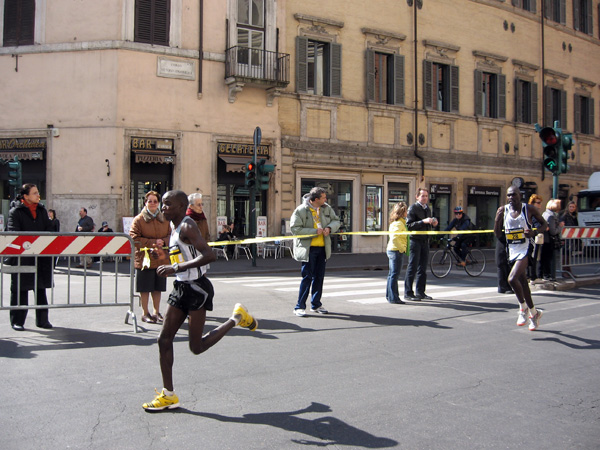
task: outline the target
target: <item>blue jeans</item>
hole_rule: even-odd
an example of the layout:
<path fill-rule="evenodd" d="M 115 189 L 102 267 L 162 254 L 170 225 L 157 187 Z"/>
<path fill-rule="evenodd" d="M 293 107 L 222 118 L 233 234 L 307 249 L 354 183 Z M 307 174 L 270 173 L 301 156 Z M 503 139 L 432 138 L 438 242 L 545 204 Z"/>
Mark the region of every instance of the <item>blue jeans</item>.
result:
<path fill-rule="evenodd" d="M 398 279 L 401 271 L 403 260 L 404 254 L 397 251 L 386 251 L 387 255 L 389 259 L 389 271 L 387 281 L 386 298 L 388 302 L 393 303 L 400 301 L 398 289 Z"/>
<path fill-rule="evenodd" d="M 310 247 L 309 254 L 309 262 L 302 262 L 302 270 L 301 268 L 302 280 L 300 285 L 298 301 L 294 309 L 306 309 L 306 303 L 309 293 L 312 292 L 311 303 L 312 309 L 316 309 L 322 306 L 321 300 L 326 264 L 325 247 Z"/>
<path fill-rule="evenodd" d="M 410 253 L 405 277 L 404 294 L 410 296 L 415 295 L 413 288 L 413 284 L 416 276 L 416 295 L 421 296 L 425 295 L 426 280 L 427 276 L 426 272 L 429 256 L 429 239 L 424 240 L 411 239 L 410 244 Z"/>

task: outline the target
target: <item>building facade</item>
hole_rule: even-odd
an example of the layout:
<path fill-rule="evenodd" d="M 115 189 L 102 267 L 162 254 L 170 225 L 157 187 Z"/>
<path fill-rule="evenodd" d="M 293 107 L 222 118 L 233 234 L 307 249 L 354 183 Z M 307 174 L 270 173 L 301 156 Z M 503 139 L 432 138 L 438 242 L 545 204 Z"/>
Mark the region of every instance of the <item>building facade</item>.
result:
<path fill-rule="evenodd" d="M 596 107 L 600 98 L 599 0 L 379 0 L 373 3 L 354 0 L 229 0 L 215 3 L 201 0 L 108 0 L 101 2 L 76 2 L 65 0 L 0 0 L 0 159 L 20 158 L 23 165 L 23 181 L 38 183 L 47 206 L 56 210 L 65 232 L 74 230 L 80 206 L 86 207 L 97 224 L 106 219 L 115 230 L 123 230 L 123 219 L 138 214 L 146 191 L 176 188 L 203 193 L 212 236 L 216 238 L 217 218 L 235 223 L 234 234 L 245 237 L 249 233 L 250 203 L 242 169 L 254 153 L 253 132 L 259 125 L 263 135 L 256 156 L 276 165 L 268 190 L 256 196 L 257 215 L 266 216 L 269 236 L 286 233 L 286 220 L 312 186 L 323 186 L 342 221 L 342 231 L 386 231 L 389 210 L 396 201 L 413 202 L 417 187 L 429 187 L 434 211 L 443 229 L 455 205 L 462 205 L 481 229 L 491 228 L 497 207 L 504 202 L 505 188 L 516 182 L 526 195 L 536 192 L 547 201 L 551 196 L 552 176 L 542 168 L 542 145 L 533 124 L 551 125 L 556 121 L 575 138 L 569 172 L 560 176 L 560 198 L 567 199 L 585 187 L 589 174 L 600 169 L 600 138 Z M 383 252 L 387 237 L 343 235 L 334 237 L 334 252 Z M 1 213 L 6 217 L 9 208 L 8 167 L 0 165 Z"/>

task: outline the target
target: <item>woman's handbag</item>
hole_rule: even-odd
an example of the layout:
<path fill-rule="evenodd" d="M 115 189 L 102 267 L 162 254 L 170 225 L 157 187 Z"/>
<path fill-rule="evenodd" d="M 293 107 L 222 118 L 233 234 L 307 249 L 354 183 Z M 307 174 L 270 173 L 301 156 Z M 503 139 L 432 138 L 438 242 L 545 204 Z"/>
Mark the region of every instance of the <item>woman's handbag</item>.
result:
<path fill-rule="evenodd" d="M 560 235 L 550 235 L 550 242 L 552 245 L 554 250 L 559 250 L 564 246 L 564 242 L 561 238 Z"/>

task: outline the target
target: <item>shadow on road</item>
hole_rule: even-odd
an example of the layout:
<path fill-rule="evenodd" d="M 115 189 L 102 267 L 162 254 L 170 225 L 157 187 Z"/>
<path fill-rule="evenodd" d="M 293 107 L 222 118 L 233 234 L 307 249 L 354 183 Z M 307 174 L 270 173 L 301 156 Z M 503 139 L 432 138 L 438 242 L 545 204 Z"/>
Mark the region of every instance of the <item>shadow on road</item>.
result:
<path fill-rule="evenodd" d="M 232 417 L 212 413 L 191 411 L 184 408 L 175 409 L 169 412 L 188 414 L 216 420 L 222 422 L 262 425 L 266 425 L 312 437 L 314 439 L 291 439 L 292 442 L 303 445 L 326 447 L 339 445 L 369 448 L 387 448 L 397 446 L 398 442 L 389 438 L 378 437 L 350 425 L 332 416 L 326 416 L 313 419 L 298 417 L 302 414 L 311 413 L 324 413 L 332 411 L 329 405 L 313 402 L 307 407 L 300 410 L 285 412 L 273 412 L 250 414 L 246 414 L 241 417 Z"/>
<path fill-rule="evenodd" d="M 596 350 L 600 349 L 600 341 L 592 339 L 588 339 L 554 330 L 539 329 L 535 333 L 548 333 L 556 335 L 560 337 L 555 337 L 535 338 L 531 340 L 538 341 L 546 341 L 555 342 L 566 346 L 572 349 L 583 350 Z M 568 339 L 580 342 L 580 343 L 569 342 L 566 340 L 560 339 L 563 338 Z"/>

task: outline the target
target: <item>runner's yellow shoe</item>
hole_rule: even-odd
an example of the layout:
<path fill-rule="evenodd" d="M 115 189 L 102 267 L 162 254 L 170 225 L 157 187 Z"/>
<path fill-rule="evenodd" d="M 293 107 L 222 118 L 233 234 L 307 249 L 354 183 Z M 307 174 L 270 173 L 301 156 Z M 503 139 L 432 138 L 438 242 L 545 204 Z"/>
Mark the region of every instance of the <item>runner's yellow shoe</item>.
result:
<path fill-rule="evenodd" d="M 164 389 L 160 393 L 155 389 L 157 395 L 153 401 L 149 403 L 144 403 L 143 408 L 148 411 L 157 411 L 167 409 L 174 409 L 179 407 L 179 401 L 178 396 L 174 394 L 171 396 L 166 395 Z"/>
<path fill-rule="evenodd" d="M 242 304 L 238 303 L 234 306 L 233 315 L 235 316 L 237 315 L 241 317 L 240 321 L 239 321 L 238 325 L 242 327 L 247 328 L 251 331 L 255 331 L 258 325 L 258 321 L 252 316 Z"/>

